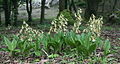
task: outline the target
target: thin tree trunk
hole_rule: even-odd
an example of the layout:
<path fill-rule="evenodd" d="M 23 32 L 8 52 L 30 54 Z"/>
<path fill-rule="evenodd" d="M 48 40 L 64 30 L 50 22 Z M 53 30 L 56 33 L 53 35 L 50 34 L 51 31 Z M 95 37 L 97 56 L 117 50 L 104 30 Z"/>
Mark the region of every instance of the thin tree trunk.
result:
<path fill-rule="evenodd" d="M 86 0 L 86 4 L 87 3 L 84 16 L 87 21 L 88 21 L 91 15 L 90 14 L 90 5 L 88 1 L 89 0 Z"/>
<path fill-rule="evenodd" d="M 102 11 L 102 13 L 104 13 L 105 1 L 106 0 L 103 0 Z"/>
<path fill-rule="evenodd" d="M 14 22 L 14 26 L 17 26 L 18 16 L 18 1 L 16 0 L 12 0 L 13 9 L 14 19 L 13 18 Z"/>
<path fill-rule="evenodd" d="M 0 4 L 0 25 L 2 24 L 1 15 L 1 11 L 2 13 L 1 9 L 2 7 Z"/>
<path fill-rule="evenodd" d="M 68 9 L 68 0 L 65 0 L 65 9 Z"/>
<path fill-rule="evenodd" d="M 1 17 L 1 11 L 0 14 L 0 26 L 2 24 Z"/>
<path fill-rule="evenodd" d="M 11 25 L 10 20 L 10 15 L 11 11 L 10 8 L 11 10 L 11 5 L 9 1 L 10 0 L 4 0 L 4 4 L 3 7 L 4 5 L 5 17 L 5 26 L 7 26 Z"/>
<path fill-rule="evenodd" d="M 42 0 L 41 12 L 40 24 L 41 22 L 42 24 L 45 18 L 45 4 L 46 0 Z"/>
<path fill-rule="evenodd" d="M 76 14 L 77 13 L 77 9 L 75 5 L 74 0 L 71 0 L 70 8 L 71 12 L 73 8 L 73 12 L 74 10 Z"/>
<path fill-rule="evenodd" d="M 57 16 L 57 19 L 59 17 L 61 12 L 66 9 L 66 0 L 59 0 L 59 12 Z"/>
<path fill-rule="evenodd" d="M 114 2 L 112 10 L 113 12 L 115 9 L 116 4 L 117 6 L 117 1 L 119 0 L 114 0 Z"/>
<path fill-rule="evenodd" d="M 59 0 L 59 13 L 64 10 L 65 10 L 65 3 L 66 5 L 65 0 Z"/>
<path fill-rule="evenodd" d="M 26 0 L 26 7 L 28 15 L 28 21 L 27 21 L 29 25 L 31 25 L 32 19 L 32 14 L 31 16 L 32 12 L 32 0 Z"/>

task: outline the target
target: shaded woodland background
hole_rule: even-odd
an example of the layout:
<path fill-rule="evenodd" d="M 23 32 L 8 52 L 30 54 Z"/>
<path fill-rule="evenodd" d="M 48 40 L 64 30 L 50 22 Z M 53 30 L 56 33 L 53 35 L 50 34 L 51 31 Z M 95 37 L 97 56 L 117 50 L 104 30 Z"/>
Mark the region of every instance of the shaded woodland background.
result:
<path fill-rule="evenodd" d="M 52 7 L 48 9 L 45 8 L 48 8 L 44 5 L 47 4 L 43 2 L 46 0 L 41 1 L 41 4 L 35 5 L 34 4 L 32 0 L 25 0 L 27 1 L 22 0 L 18 0 L 14 1 L 10 0 L 6 0 L 2 1 L 2 0 L 0 2 L 1 5 L 0 6 L 1 12 L 0 13 L 1 21 L 0 21 L 3 26 L 5 23 L 6 27 L 7 25 L 12 23 L 12 25 L 17 25 L 17 23 L 19 24 L 18 20 L 19 21 L 23 21 L 27 19 L 25 18 L 28 18 L 28 22 L 32 23 L 32 19 L 40 19 L 40 18 L 42 19 L 38 21 L 41 22 L 43 22 L 44 16 L 45 15 L 49 17 L 52 15 L 54 16 L 50 19 L 57 17 L 58 14 L 59 16 L 59 13 L 65 9 L 67 9 L 74 13 L 78 11 L 77 10 L 78 8 L 82 8 L 84 10 L 86 11 L 83 11 L 84 16 L 86 19 L 90 17 L 90 14 L 98 15 L 98 16 L 102 15 L 105 19 L 108 19 L 104 22 L 108 21 L 109 22 L 113 22 L 113 23 L 117 20 L 109 21 L 111 15 L 113 15 L 115 17 L 120 15 L 119 12 L 120 8 L 119 5 L 120 1 L 118 0 L 61 0 L 52 5 L 50 5 L 52 4 L 48 5 Z M 23 8 L 24 9 L 20 9 L 21 5 Z M 52 3 L 52 0 L 51 0 L 50 4 L 51 3 Z M 49 14 L 50 12 L 52 14 Z M 47 13 L 48 11 L 49 13 Z M 6 22 L 3 22 L 4 21 Z"/>

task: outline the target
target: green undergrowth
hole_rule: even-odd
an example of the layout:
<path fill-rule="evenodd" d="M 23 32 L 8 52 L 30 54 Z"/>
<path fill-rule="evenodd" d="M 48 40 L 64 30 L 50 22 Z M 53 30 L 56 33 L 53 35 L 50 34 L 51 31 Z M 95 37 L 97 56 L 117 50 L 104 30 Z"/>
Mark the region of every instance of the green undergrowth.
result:
<path fill-rule="evenodd" d="M 77 34 L 71 31 L 72 32 L 63 33 L 65 32 L 60 32 L 56 34 L 52 35 L 43 33 L 37 33 L 37 31 L 30 29 L 33 31 L 28 33 L 30 34 L 26 34 L 17 36 L 14 35 L 12 39 L 5 37 L 4 38 L 3 43 L 7 46 L 6 48 L 2 48 L 3 51 L 9 52 L 9 56 L 16 57 L 16 56 L 19 57 L 29 57 L 33 56 L 34 57 L 45 56 L 47 58 L 56 58 L 62 56 L 66 57 L 66 56 L 70 57 L 75 58 L 77 59 L 77 63 L 78 62 L 84 63 L 85 59 L 89 60 L 91 61 L 87 61 L 91 64 L 95 63 L 99 61 L 100 61 L 100 63 L 107 63 L 107 57 L 106 57 L 110 52 L 110 46 L 111 48 L 109 40 L 105 40 L 104 42 L 101 38 L 96 38 L 95 41 L 92 41 L 91 37 L 91 33 L 87 33 Z M 104 49 L 102 57 L 96 54 L 100 52 L 96 52 L 98 48 Z M 28 37 L 26 36 L 24 35 L 28 35 Z M 29 28 L 28 30 L 30 30 Z M 36 31 L 36 35 L 35 33 Z M 104 59 L 104 62 L 103 61 Z"/>
<path fill-rule="evenodd" d="M 67 21 L 68 21 L 65 17 L 64 15 L 59 15 L 61 16 L 57 19 L 53 20 L 51 25 L 48 28 L 48 24 L 39 25 L 36 27 L 42 27 L 41 29 L 47 28 L 51 30 L 46 32 L 41 30 L 35 29 L 30 26 L 24 22 L 21 28 L 17 34 L 11 35 L 11 38 L 4 36 L 2 37 L 3 39 L 2 43 L 6 46 L 0 49 L 0 50 L 9 53 L 8 56 L 13 58 L 17 57 L 18 59 L 22 57 L 23 59 L 31 57 L 34 58 L 39 58 L 32 61 L 30 62 L 38 62 L 42 59 L 49 59 L 49 61 L 45 63 L 52 64 L 49 62 L 54 61 L 58 58 L 61 58 L 61 60 L 57 62 L 63 64 L 63 63 L 74 64 L 110 64 L 111 58 L 108 57 L 108 55 L 112 53 L 110 49 L 111 49 L 111 44 L 109 40 L 108 39 L 104 39 L 100 37 L 102 24 L 103 24 L 102 19 L 102 17 L 96 19 L 94 15 L 93 14 L 89 21 L 87 25 L 86 23 L 86 27 L 81 27 L 82 19 L 82 18 L 79 13 L 75 15 L 76 19 L 76 23 L 75 21 L 74 26 L 71 26 L 72 29 L 69 29 Z M 82 28 L 79 28 L 80 27 Z"/>

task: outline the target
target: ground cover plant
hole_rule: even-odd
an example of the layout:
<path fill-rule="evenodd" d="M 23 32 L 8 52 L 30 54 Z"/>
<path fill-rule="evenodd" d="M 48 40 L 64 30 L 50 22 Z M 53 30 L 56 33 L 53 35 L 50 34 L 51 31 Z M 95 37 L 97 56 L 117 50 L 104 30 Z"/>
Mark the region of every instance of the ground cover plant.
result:
<path fill-rule="evenodd" d="M 102 18 L 100 18 L 96 19 L 94 15 L 92 16 L 85 29 L 81 30 L 79 28 L 82 22 L 82 20 L 81 16 L 76 16 L 76 20 L 77 20 L 73 26 L 72 25 L 72 29 L 69 29 L 69 26 L 67 22 L 68 21 L 65 17 L 64 19 L 64 15 L 60 15 L 60 18 L 53 20 L 52 25 L 48 33 L 41 30 L 34 29 L 31 27 L 25 22 L 24 22 L 22 27 L 16 35 L 12 35 L 11 37 L 13 38 L 9 38 L 4 36 L 3 39 L 2 43 L 6 46 L 4 48 L 3 46 L 0 50 L 5 52 L 10 60 L 9 63 L 45 63 L 49 64 L 53 63 L 57 64 L 56 63 L 64 64 L 62 63 L 77 64 L 106 64 L 113 63 L 114 58 L 109 57 L 109 55 L 113 54 L 113 51 L 111 51 L 111 43 L 108 39 L 104 39 L 100 37 L 102 24 Z M 7 63 L 9 62 L 4 62 L 3 60 L 3 63 Z M 17 58 L 19 59 L 14 59 Z M 24 60 L 27 59 L 26 61 Z M 61 19 L 63 20 L 60 20 Z M 76 26 L 77 25 L 79 26 Z"/>
<path fill-rule="evenodd" d="M 120 30 L 119 26 L 120 22 L 120 0 L 0 0 L 0 64 L 120 64 Z"/>

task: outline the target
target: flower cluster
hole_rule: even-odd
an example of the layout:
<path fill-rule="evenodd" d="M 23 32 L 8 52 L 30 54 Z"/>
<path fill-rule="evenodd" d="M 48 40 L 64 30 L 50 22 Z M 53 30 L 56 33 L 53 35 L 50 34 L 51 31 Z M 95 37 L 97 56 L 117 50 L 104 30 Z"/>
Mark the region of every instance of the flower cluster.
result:
<path fill-rule="evenodd" d="M 68 22 L 69 20 L 67 18 L 66 19 L 62 13 L 58 18 L 53 20 L 51 24 L 53 25 L 51 27 L 49 33 L 52 32 L 56 32 L 56 33 L 61 31 L 65 32 L 69 31 L 68 26 Z M 75 18 L 77 18 L 73 21 L 75 21 L 74 26 L 72 26 L 72 31 L 77 32 L 75 33 L 80 33 L 79 27 L 81 24 L 82 18 L 80 13 L 82 13 L 81 9 L 77 11 L 79 12 L 77 13 L 75 13 Z"/>
<path fill-rule="evenodd" d="M 101 29 L 103 22 L 102 20 L 104 19 L 102 17 L 97 19 L 96 18 L 93 14 L 89 21 L 88 27 L 86 29 L 85 28 L 83 32 L 91 32 L 93 35 L 93 40 L 95 37 L 99 37 L 101 33 Z"/>
<path fill-rule="evenodd" d="M 68 31 L 67 28 L 68 23 L 67 22 L 68 20 L 64 17 L 65 16 L 61 14 L 58 18 L 59 19 L 54 19 L 51 24 L 53 25 L 51 27 L 49 33 L 52 32 L 57 32 L 55 33 L 63 31 L 64 32 Z"/>
<path fill-rule="evenodd" d="M 19 36 L 21 40 L 24 40 L 33 41 L 39 37 L 43 37 L 40 35 L 44 32 L 33 29 L 24 21 L 21 29 L 19 32 L 18 36 Z"/>
<path fill-rule="evenodd" d="M 82 19 L 83 20 L 80 13 L 82 13 L 81 9 L 79 10 L 78 11 L 75 15 L 76 19 L 76 22 L 74 23 L 73 30 L 75 33 L 80 33 L 79 27 L 80 27 Z"/>

